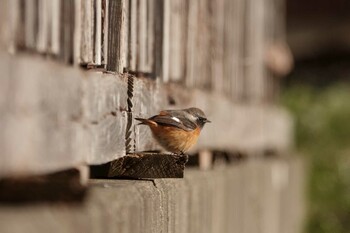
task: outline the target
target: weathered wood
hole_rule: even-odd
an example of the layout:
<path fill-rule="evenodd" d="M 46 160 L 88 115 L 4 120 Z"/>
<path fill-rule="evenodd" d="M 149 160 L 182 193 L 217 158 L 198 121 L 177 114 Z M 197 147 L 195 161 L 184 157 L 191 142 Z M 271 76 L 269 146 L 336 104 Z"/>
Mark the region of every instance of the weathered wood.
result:
<path fill-rule="evenodd" d="M 100 165 L 96 165 L 91 167 L 91 178 L 131 178 L 136 179 L 159 178 L 182 178 L 183 176 L 185 165 L 187 161 L 187 156 L 185 155 L 163 154 L 161 153 L 141 153 L 129 154 L 116 160 L 110 162 L 106 164 Z"/>
<path fill-rule="evenodd" d="M 60 11 L 62 2 L 59 0 L 54 0 L 50 2 L 50 7 L 51 21 L 50 40 L 49 53 L 56 56 L 59 55 L 60 51 L 60 36 L 61 30 L 60 30 L 62 22 L 60 20 L 60 16 L 62 12 Z"/>
<path fill-rule="evenodd" d="M 10 3 L 10 33 L 8 44 L 11 52 L 18 48 L 53 54 L 70 63 L 73 50 L 75 54 L 75 63 L 90 68 L 105 68 L 109 71 L 123 73 L 125 68 L 134 74 L 160 78 L 165 82 L 181 82 L 185 86 L 211 90 L 224 93 L 237 102 L 248 101 L 254 103 L 273 102 L 278 82 L 265 68 L 265 55 L 271 43 L 285 40 L 283 13 L 283 0 L 264 0 L 257 3 L 250 0 L 221 0 L 215 4 L 208 0 L 194 0 L 190 2 L 179 0 L 165 2 L 157 0 L 118 0 L 114 1 L 104 0 L 93 0 L 83 1 L 79 0 L 63 1 L 55 0 L 48 2 L 40 0 L 14 0 Z M 62 13 L 71 11 L 66 18 Z M 72 42 L 73 28 L 74 30 L 74 47 Z"/>
<path fill-rule="evenodd" d="M 74 52 L 74 29 L 75 21 L 74 23 L 75 17 L 75 12 L 76 12 L 74 8 L 75 7 L 74 0 L 64 0 L 66 1 L 62 1 L 60 7 L 61 7 L 60 12 L 60 42 L 59 40 L 60 46 L 60 51 L 59 56 L 62 61 L 68 64 L 73 64 Z"/>
<path fill-rule="evenodd" d="M 101 177 L 118 178 L 132 178 L 136 179 L 153 178 L 182 178 L 186 161 L 187 163 L 187 155 L 160 154 L 162 153 L 136 153 L 134 154 L 130 154 L 109 163 L 109 169 L 107 175 Z"/>
<path fill-rule="evenodd" d="M 120 232 L 167 232 L 184 233 L 207 232 L 233 233 L 274 232 L 277 228 L 279 233 L 299 233 L 303 222 L 299 217 L 298 210 L 302 205 L 301 198 L 304 192 L 302 163 L 297 159 L 284 160 L 280 159 L 245 161 L 224 167 L 216 168 L 204 172 L 197 169 L 187 169 L 184 179 L 125 180 L 90 180 L 89 185 L 90 189 L 84 205 L 56 205 L 46 204 L 35 206 L 19 206 L 15 207 L 0 205 L 0 224 L 4 233 L 10 232 L 15 233 L 25 231 L 29 233 L 52 232 L 62 232 L 62 227 L 68 232 L 87 232 L 92 229 L 99 232 L 109 229 Z M 59 220 L 61 227 L 56 227 Z M 278 205 L 283 208 L 276 208 Z M 264 184 L 268 185 L 262 188 Z"/>
<path fill-rule="evenodd" d="M 128 34 L 127 27 L 127 18 L 128 4 L 128 0 L 119 0 L 115 1 L 109 1 L 108 8 L 108 54 L 107 58 L 108 62 L 106 67 L 108 71 L 115 71 L 121 73 L 126 66 L 127 58 L 126 52 L 127 44 L 127 32 Z"/>
<path fill-rule="evenodd" d="M 41 173 L 78 165 L 82 163 L 99 164 L 107 162 L 125 155 L 125 139 L 127 120 L 127 82 L 126 77 L 118 75 L 104 74 L 97 72 L 87 72 L 45 60 L 39 57 L 25 56 L 10 56 L 2 54 L 0 58 L 0 64 L 3 75 L 0 81 L 0 97 L 1 125 L 0 135 L 2 145 L 0 169 L 0 176 L 13 173 Z M 292 123 L 290 117 L 284 110 L 274 106 L 258 105 L 242 105 L 234 104 L 225 96 L 213 93 L 209 95 L 199 90 L 189 91 L 177 86 L 162 86 L 150 80 L 136 78 L 134 84 L 133 102 L 132 113 L 133 117 L 149 117 L 157 113 L 162 109 L 195 106 L 202 108 L 213 122 L 205 126 L 201 134 L 197 145 L 192 152 L 202 149 L 212 149 L 232 151 L 237 151 L 247 154 L 263 153 L 266 149 L 278 152 L 288 151 L 291 147 L 292 137 Z M 149 129 L 144 126 L 137 126 L 133 121 L 131 138 L 133 147 L 137 151 L 143 151 L 159 149 L 158 145 L 152 137 Z M 169 95 L 177 105 L 168 106 L 167 103 Z M 222 138 L 222 129 L 225 129 L 225 136 Z"/>
<path fill-rule="evenodd" d="M 87 189 L 87 186 L 81 183 L 82 173 L 77 168 L 63 171 L 46 175 L 38 176 L 33 176 L 19 177 L 0 179 L 0 204 L 16 204 L 42 202 L 80 202 L 84 200 Z"/>
<path fill-rule="evenodd" d="M 77 56 L 77 63 L 82 65 L 93 64 L 94 33 L 93 28 L 93 11 L 94 9 L 92 5 L 92 0 L 86 0 L 88 1 L 80 0 L 76 0 L 76 14 L 81 17 L 76 19 L 76 24 L 76 46 L 79 46 L 79 56 Z"/>

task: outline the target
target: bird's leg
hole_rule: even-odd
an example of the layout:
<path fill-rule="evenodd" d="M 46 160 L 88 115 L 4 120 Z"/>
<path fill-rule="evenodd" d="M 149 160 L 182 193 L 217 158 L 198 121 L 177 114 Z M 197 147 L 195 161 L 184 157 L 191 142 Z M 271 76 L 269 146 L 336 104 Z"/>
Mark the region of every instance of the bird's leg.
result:
<path fill-rule="evenodd" d="M 182 161 L 183 160 L 185 164 L 187 163 L 189 158 L 188 154 L 186 154 L 182 151 L 177 152 L 179 153 L 173 153 L 173 156 L 176 157 Z"/>
<path fill-rule="evenodd" d="M 183 151 L 180 151 L 180 155 L 184 158 L 185 158 L 185 165 L 187 163 L 189 159 L 189 155 L 184 153 Z"/>

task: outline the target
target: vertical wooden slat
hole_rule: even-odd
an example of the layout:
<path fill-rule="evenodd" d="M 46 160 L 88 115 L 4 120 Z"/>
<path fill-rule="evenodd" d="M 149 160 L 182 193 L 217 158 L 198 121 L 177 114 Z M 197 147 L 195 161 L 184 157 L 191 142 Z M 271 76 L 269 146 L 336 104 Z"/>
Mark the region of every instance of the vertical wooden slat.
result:
<path fill-rule="evenodd" d="M 163 37 L 162 52 L 163 50 L 162 57 L 162 74 L 163 82 L 168 82 L 169 80 L 169 68 L 170 64 L 169 58 L 170 50 L 169 45 L 170 47 L 170 18 L 171 2 L 169 1 L 165 1 L 163 7 Z"/>
<path fill-rule="evenodd" d="M 147 39 L 148 41 L 147 34 L 147 1 L 143 0 L 138 0 L 137 4 L 138 6 L 138 22 L 137 20 L 138 27 L 137 25 L 138 32 L 137 37 L 138 51 L 137 49 L 138 54 L 137 61 L 138 61 L 137 66 L 137 70 L 143 72 L 150 72 L 150 67 L 148 67 L 147 62 Z"/>
<path fill-rule="evenodd" d="M 74 24 L 74 29 L 75 27 L 74 34 L 74 64 L 76 65 L 80 65 L 82 61 L 81 56 L 81 52 L 82 38 L 83 40 L 82 33 L 82 23 L 83 25 L 82 18 L 82 5 L 81 1 L 84 1 L 82 0 L 74 0 L 75 7 L 74 5 L 75 12 L 74 15 L 75 15 Z"/>
<path fill-rule="evenodd" d="M 129 63 L 128 69 L 132 71 L 136 71 L 137 57 L 137 33 L 138 35 L 137 24 L 138 20 L 137 19 L 138 16 L 137 11 L 137 1 L 139 0 L 129 0 L 129 26 L 129 35 L 128 44 L 129 42 L 128 49 L 128 65 Z"/>
<path fill-rule="evenodd" d="M 36 48 L 38 52 L 43 53 L 47 53 L 48 45 L 48 34 L 50 29 L 49 26 L 49 19 L 50 15 L 48 13 L 48 9 L 49 5 L 47 0 L 39 0 L 38 5 L 38 34 Z"/>
<path fill-rule="evenodd" d="M 60 15 L 61 11 L 59 10 L 61 6 L 62 1 L 60 0 L 52 0 L 50 6 L 51 4 L 51 11 L 50 9 L 51 17 L 51 25 L 50 40 L 51 38 L 50 45 L 50 53 L 54 55 L 58 55 L 60 52 L 60 23 L 61 25 L 60 19 Z"/>
<path fill-rule="evenodd" d="M 103 0 L 101 1 L 102 7 L 101 21 L 102 26 L 102 30 L 101 41 L 102 45 L 101 59 L 101 63 L 105 66 L 108 62 L 107 58 L 108 52 L 108 6 L 109 0 Z"/>
<path fill-rule="evenodd" d="M 226 0 L 225 3 L 224 14 L 225 18 L 224 23 L 224 42 L 223 46 L 224 48 L 223 54 L 224 64 L 224 72 L 223 87 L 224 93 L 229 96 L 237 93 L 233 91 L 233 86 L 232 84 L 236 78 L 235 73 L 237 70 L 237 59 L 234 58 L 238 54 L 234 47 L 237 37 L 234 32 L 237 28 L 238 23 L 236 18 L 235 20 L 235 13 L 234 11 L 236 2 L 242 0 L 234 0 L 228 1 Z"/>
<path fill-rule="evenodd" d="M 195 83 L 196 83 L 195 87 L 210 89 L 211 87 L 210 73 L 211 62 L 209 48 L 210 44 L 209 43 L 210 36 L 209 25 L 209 12 L 208 5 L 210 0 L 203 1 L 198 1 L 198 13 L 197 17 L 198 17 L 197 21 L 198 25 L 197 24 L 198 29 L 197 33 L 198 33 L 196 40 L 197 46 L 197 56 L 196 61 L 197 59 L 196 72 Z"/>
<path fill-rule="evenodd" d="M 107 70 L 112 71 L 117 71 L 119 67 L 120 56 L 119 51 L 120 53 L 120 43 L 121 21 L 122 11 L 121 9 L 122 1 L 117 0 L 119 1 L 111 1 L 109 2 L 108 15 L 108 33 L 109 31 L 108 38 L 108 45 L 109 49 L 108 56 Z"/>
<path fill-rule="evenodd" d="M 254 103 L 262 101 L 264 97 L 265 83 L 265 69 L 264 65 L 265 41 L 264 31 L 265 17 L 265 9 L 267 6 L 264 1 L 258 1 L 248 0 L 247 11 L 247 23 L 246 25 L 247 29 L 246 40 L 247 40 L 246 53 L 247 71 L 246 75 L 247 81 L 247 92 L 249 96 L 249 100 Z"/>
<path fill-rule="evenodd" d="M 16 44 L 17 48 L 22 49 L 26 48 L 25 47 L 25 40 L 26 30 L 27 30 L 25 26 L 25 0 L 21 0 L 18 6 L 19 8 L 19 20 L 18 22 L 19 24 L 17 28 L 16 35 L 17 41 L 16 39 Z"/>
<path fill-rule="evenodd" d="M 154 19 L 155 21 L 155 13 L 154 8 L 155 0 L 148 0 L 147 3 L 147 33 L 146 31 L 147 37 L 146 57 L 146 66 L 149 71 L 153 76 L 154 74 L 154 69 L 153 71 L 154 63 L 154 58 L 153 53 L 155 45 L 155 33 L 154 29 L 155 25 Z"/>
<path fill-rule="evenodd" d="M 155 14 L 154 23 L 154 32 L 155 34 L 154 43 L 153 60 L 154 58 L 153 70 L 155 74 L 155 77 L 161 77 L 163 72 L 163 60 L 164 38 L 163 36 L 164 32 L 164 9 L 166 1 L 160 0 L 155 0 L 154 9 L 154 16 Z"/>
<path fill-rule="evenodd" d="M 19 37 L 20 25 L 21 17 L 21 13 L 20 8 L 21 4 L 21 0 L 14 0 L 12 1 L 7 1 L 8 7 L 3 9 L 8 11 L 8 23 L 6 24 L 8 27 L 7 31 L 8 35 L 6 38 L 8 47 L 8 52 L 13 53 L 17 50 L 19 42 L 18 43 Z"/>
<path fill-rule="evenodd" d="M 129 0 L 123 0 L 122 3 L 122 18 L 121 37 L 121 47 L 120 51 L 121 57 L 121 61 L 119 65 L 119 71 L 121 72 L 125 71 L 123 70 L 128 67 L 128 39 L 129 35 L 128 33 L 129 5 Z"/>
<path fill-rule="evenodd" d="M 169 22 L 168 28 L 170 26 L 169 33 L 169 52 L 168 56 L 169 62 L 172 65 L 169 65 L 169 79 L 176 82 L 182 81 L 185 75 L 186 65 L 186 40 L 187 28 L 188 2 L 183 0 L 177 0 L 173 1 L 170 1 Z"/>
<path fill-rule="evenodd" d="M 37 15 L 38 5 L 38 1 L 36 0 L 26 0 L 25 3 L 25 16 L 24 20 L 25 24 L 25 47 L 32 50 L 35 48 L 36 44 L 37 31 L 38 21 Z"/>
<path fill-rule="evenodd" d="M 224 92 L 224 80 L 225 76 L 224 71 L 224 52 L 225 48 L 224 41 L 225 36 L 224 32 L 225 28 L 224 29 L 225 23 L 224 25 L 225 19 L 225 0 L 218 0 L 216 1 L 210 1 L 209 3 L 210 31 L 210 44 L 209 48 L 210 52 L 209 58 L 211 65 L 211 72 L 210 74 L 211 84 L 214 90 L 220 92 Z M 234 43 L 230 40 L 230 44 Z"/>
<path fill-rule="evenodd" d="M 110 1 L 108 7 L 108 51 L 108 55 L 107 57 L 108 61 L 107 66 L 107 70 L 122 73 L 125 66 L 127 66 L 127 41 L 128 37 L 127 36 L 128 32 L 127 27 L 127 22 L 128 0 L 119 0 L 117 1 Z"/>
<path fill-rule="evenodd" d="M 93 50 L 94 46 L 93 41 L 93 33 L 94 35 L 93 28 L 93 9 L 92 0 L 80 0 L 80 13 L 81 17 L 80 24 L 80 28 L 76 30 L 80 30 L 81 35 L 80 38 L 81 38 L 80 45 L 80 54 L 79 63 L 84 65 L 93 63 Z"/>
<path fill-rule="evenodd" d="M 74 6 L 74 0 L 65 0 L 61 2 L 61 6 L 60 11 L 61 9 L 60 18 L 60 46 L 59 44 L 60 50 L 60 59 L 66 63 L 68 64 L 72 64 L 73 63 L 74 43 L 74 24 L 75 26 L 74 19 L 75 19 L 74 14 L 75 13 Z"/>
<path fill-rule="evenodd" d="M 102 47 L 102 25 L 103 27 L 102 20 L 102 0 L 94 0 L 94 9 L 95 7 L 94 16 L 95 20 L 94 21 L 94 32 L 95 30 L 94 37 L 94 64 L 97 65 L 101 65 Z"/>
<path fill-rule="evenodd" d="M 199 6 L 198 0 L 192 0 L 194 1 L 189 1 L 188 16 L 188 22 L 187 39 L 187 43 L 186 52 L 187 50 L 186 59 L 186 72 L 186 85 L 189 86 L 193 86 L 195 83 L 196 75 L 197 77 L 196 70 L 196 61 L 198 56 L 197 52 L 196 45 L 197 36 L 199 36 L 197 32 L 198 20 L 198 4 Z"/>
<path fill-rule="evenodd" d="M 243 72 L 244 64 L 243 52 L 245 40 L 244 35 L 244 0 L 235 0 L 231 1 L 225 1 L 225 40 L 224 44 L 225 70 L 225 84 L 224 88 L 226 93 L 231 96 L 232 100 L 237 102 L 242 101 L 244 88 L 244 81 L 245 77 Z"/>

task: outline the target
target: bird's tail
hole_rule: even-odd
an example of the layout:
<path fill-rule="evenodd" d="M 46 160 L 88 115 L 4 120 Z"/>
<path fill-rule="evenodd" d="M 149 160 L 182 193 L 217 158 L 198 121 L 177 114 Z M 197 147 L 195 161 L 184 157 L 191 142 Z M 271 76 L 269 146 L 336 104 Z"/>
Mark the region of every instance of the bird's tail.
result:
<path fill-rule="evenodd" d="M 134 119 L 139 121 L 141 122 L 137 125 L 153 125 L 157 124 L 153 121 L 148 119 L 140 118 L 136 118 Z"/>

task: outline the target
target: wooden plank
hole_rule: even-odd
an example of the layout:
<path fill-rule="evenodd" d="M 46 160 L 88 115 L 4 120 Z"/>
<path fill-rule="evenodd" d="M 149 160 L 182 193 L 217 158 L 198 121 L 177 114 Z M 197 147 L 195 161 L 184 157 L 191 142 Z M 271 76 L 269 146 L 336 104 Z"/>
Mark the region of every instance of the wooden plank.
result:
<path fill-rule="evenodd" d="M 36 45 L 37 35 L 38 27 L 37 29 L 38 23 L 38 1 L 36 0 L 28 0 L 25 3 L 25 45 L 27 49 L 33 50 L 34 49 Z"/>
<path fill-rule="evenodd" d="M 248 183 L 243 183 L 243 170 L 247 167 L 245 162 L 204 172 L 196 169 L 187 169 L 184 179 L 120 180 L 105 180 L 90 179 L 89 184 L 89 192 L 83 205 L 52 205 L 52 203 L 44 203 L 40 205 L 8 206 L 0 205 L 0 224 L 4 233 L 26 232 L 30 233 L 52 232 L 62 232 L 62 228 L 56 227 L 58 220 L 67 232 L 88 232 L 92 230 L 98 232 L 105 231 L 107 226 L 117 232 L 172 232 L 176 233 L 209 232 L 231 233 L 244 232 L 251 233 L 240 226 L 246 221 L 242 218 L 243 212 L 243 197 L 251 201 L 251 196 L 242 197 L 245 188 L 257 188 Z M 292 194 L 302 194 L 298 188 L 302 188 L 302 181 L 298 175 L 300 170 L 293 166 L 291 161 L 287 164 L 291 169 L 292 179 L 296 186 L 293 185 L 292 193 L 283 192 L 283 197 L 291 203 L 300 205 L 302 203 L 293 198 Z M 281 231 L 281 233 L 298 233 L 297 228 L 292 227 L 293 224 L 300 226 L 304 221 L 290 212 L 289 218 L 285 219 L 290 227 L 288 231 Z M 257 219 L 249 217 L 252 227 L 264 216 L 258 216 L 264 209 L 259 209 L 257 213 L 252 213 Z M 266 176 L 265 170 L 258 170 L 255 174 Z M 256 204 L 263 206 L 263 199 L 256 199 Z M 262 161 L 262 166 L 269 165 L 270 160 Z M 279 219 L 272 219 L 273 224 L 280 224 Z M 238 214 L 226 216 L 226 212 Z M 266 232 L 263 228 L 259 232 Z"/>
<path fill-rule="evenodd" d="M 59 56 L 62 61 L 68 64 L 72 64 L 73 62 L 74 54 L 74 27 L 75 23 L 74 22 L 75 19 L 74 14 L 75 12 L 74 5 L 75 7 L 74 0 L 66 0 L 61 2 L 60 15 L 60 23 L 61 21 L 60 28 L 60 52 Z"/>
<path fill-rule="evenodd" d="M 77 9 L 77 10 L 81 10 L 77 14 L 81 16 L 81 18 L 77 23 L 77 30 L 79 30 L 81 34 L 80 38 L 80 42 L 77 42 L 78 45 L 80 45 L 80 58 L 78 58 L 79 65 L 80 64 L 85 65 L 89 64 L 93 64 L 93 52 L 94 44 L 93 37 L 94 39 L 93 22 L 93 11 L 92 0 L 83 1 L 79 0 L 77 0 L 76 4 L 80 3 L 80 7 L 78 4 Z"/>
<path fill-rule="evenodd" d="M 129 30 L 128 35 L 129 33 L 128 48 L 128 65 L 129 63 L 128 69 L 131 71 L 135 71 L 136 73 L 137 67 L 137 44 L 138 32 L 137 28 L 138 22 L 137 16 L 138 18 L 137 9 L 137 0 L 130 0 L 129 5 L 129 22 L 128 26 Z"/>
<path fill-rule="evenodd" d="M 146 65 L 152 77 L 156 77 L 154 75 L 154 66 L 155 60 L 154 62 L 155 55 L 154 57 L 155 43 L 155 18 L 156 20 L 155 12 L 155 8 L 156 0 L 148 0 L 147 3 L 147 39 L 146 58 L 147 58 Z"/>
<path fill-rule="evenodd" d="M 163 32 L 162 38 L 163 36 L 162 45 L 162 74 L 161 74 L 163 82 L 168 82 L 170 78 L 169 77 L 169 72 L 170 60 L 169 62 L 170 55 L 169 57 L 170 51 L 170 20 L 171 2 L 169 1 L 165 1 L 163 5 Z"/>
<path fill-rule="evenodd" d="M 10 29 L 9 25 L 11 21 L 10 16 L 11 15 L 9 3 L 8 1 L 1 1 L 0 4 L 0 50 L 5 50 L 9 48 L 10 47 L 9 40 L 10 32 L 9 34 Z"/>
<path fill-rule="evenodd" d="M 244 61 L 243 52 L 245 40 L 244 37 L 244 5 L 245 1 L 239 0 L 235 0 L 233 1 L 225 1 L 225 13 L 224 46 L 224 58 L 225 62 L 224 69 L 224 87 L 225 93 L 232 98 L 233 101 L 238 102 L 242 102 L 244 95 L 244 86 L 245 74 L 243 73 L 244 69 Z"/>
<path fill-rule="evenodd" d="M 101 16 L 101 22 L 102 26 L 101 37 L 101 51 L 101 62 L 104 67 L 105 69 L 105 67 L 108 62 L 108 21 L 109 14 L 108 16 L 109 0 L 102 0 L 101 5 L 102 3 Z"/>
<path fill-rule="evenodd" d="M 47 53 L 48 47 L 48 36 L 50 28 L 49 27 L 49 16 L 50 18 L 48 7 L 49 9 L 49 5 L 47 0 L 39 0 L 38 5 L 38 35 L 36 47 L 36 50 L 41 53 Z"/>
<path fill-rule="evenodd" d="M 137 33 L 137 42 L 138 46 L 137 55 L 137 71 L 142 72 L 151 72 L 151 67 L 148 66 L 147 61 L 147 45 L 148 47 L 147 39 L 148 41 L 147 34 L 147 26 L 148 22 L 147 15 L 148 14 L 147 9 L 147 2 L 149 1 L 142 0 L 138 0 L 137 3 L 137 10 L 138 8 L 137 15 L 138 15 L 137 28 L 138 32 Z"/>
<path fill-rule="evenodd" d="M 82 14 L 83 7 L 81 1 L 83 0 L 74 0 L 74 2 L 75 8 L 74 6 L 75 11 L 74 16 L 75 14 L 74 25 L 74 29 L 75 27 L 74 34 L 74 65 L 80 65 L 82 62 L 82 47 L 83 35 L 82 31 L 83 17 L 82 19 L 83 12 Z"/>
<path fill-rule="evenodd" d="M 94 64 L 97 65 L 101 65 L 102 47 L 102 25 L 103 27 L 102 20 L 102 0 L 94 0 L 94 9 L 95 7 L 94 16 L 95 20 L 94 21 L 94 27 L 95 31 L 94 36 Z"/>
<path fill-rule="evenodd" d="M 209 19 L 210 41 L 209 40 L 210 45 L 209 47 L 210 53 L 210 70 L 211 84 L 214 91 L 221 92 L 225 92 L 224 83 L 225 76 L 224 73 L 224 52 L 226 48 L 224 42 L 225 44 L 225 0 L 221 0 L 215 2 L 209 1 L 208 4 L 210 21 Z M 232 80 L 232 76 L 226 77 Z M 234 41 L 229 41 L 231 45 Z M 229 20 L 227 23 L 231 23 Z"/>
<path fill-rule="evenodd" d="M 187 42 L 186 51 L 187 51 L 186 58 L 186 86 L 187 86 L 191 87 L 195 85 L 196 69 L 196 63 L 197 55 L 198 57 L 196 46 L 197 48 L 196 39 L 198 35 L 197 31 L 198 17 L 197 19 L 198 10 L 198 0 L 193 0 L 195 1 L 189 1 L 188 20 Z"/>
<path fill-rule="evenodd" d="M 11 1 L 10 5 L 11 15 L 11 26 L 13 30 L 13 33 L 11 37 L 13 43 L 10 48 L 10 52 L 14 52 L 18 49 L 23 49 L 25 46 L 25 1 L 23 0 L 13 0 L 15 1 Z"/>
<path fill-rule="evenodd" d="M 256 1 L 248 0 L 247 3 L 247 13 L 246 17 L 247 21 L 246 28 L 247 28 L 246 35 L 247 44 L 245 53 L 245 58 L 247 62 L 246 66 L 247 94 L 249 101 L 253 102 L 264 102 L 265 87 L 265 67 L 264 60 L 265 48 L 265 44 L 266 44 L 264 31 L 265 19 L 266 4 L 262 1 L 254 2 Z"/>
<path fill-rule="evenodd" d="M 92 174 L 92 178 L 128 178 L 137 179 L 160 178 L 183 178 L 185 165 L 188 159 L 186 155 L 181 155 L 154 153 L 136 153 L 132 154 L 129 154 L 123 157 L 105 164 L 98 166 L 99 165 L 91 167 Z"/>
<path fill-rule="evenodd" d="M 127 26 L 128 26 L 127 22 L 128 12 L 127 14 L 128 6 L 128 0 L 119 0 L 117 1 L 110 1 L 108 7 L 109 7 L 108 12 L 108 52 L 107 61 L 108 59 L 107 70 L 110 71 L 114 71 L 119 73 L 123 73 L 123 69 L 127 67 L 127 32 L 128 34 Z"/>
<path fill-rule="evenodd" d="M 184 81 L 186 69 L 186 47 L 187 39 L 186 41 L 187 32 L 187 28 L 188 2 L 181 0 L 177 0 L 175 1 L 170 1 L 169 18 L 169 33 L 168 37 L 169 41 L 169 52 L 168 56 L 169 64 L 168 70 L 169 75 L 169 79 L 174 82 L 178 82 Z"/>
<path fill-rule="evenodd" d="M 155 7 L 154 11 L 155 13 L 154 24 L 154 31 L 155 35 L 154 42 L 154 50 L 153 54 L 154 60 L 154 65 L 153 69 L 155 77 L 160 78 L 158 77 L 162 77 L 163 69 L 163 48 L 164 42 L 163 38 L 164 30 L 164 10 L 163 10 L 165 2 L 161 0 L 155 0 L 154 7 Z"/>
<path fill-rule="evenodd" d="M 50 4 L 51 8 L 50 10 L 51 20 L 50 40 L 50 45 L 49 50 L 50 54 L 54 55 L 58 55 L 60 52 L 60 35 L 61 29 L 60 31 L 61 24 L 60 17 L 61 11 L 59 10 L 62 2 L 59 0 L 52 0 Z"/>

